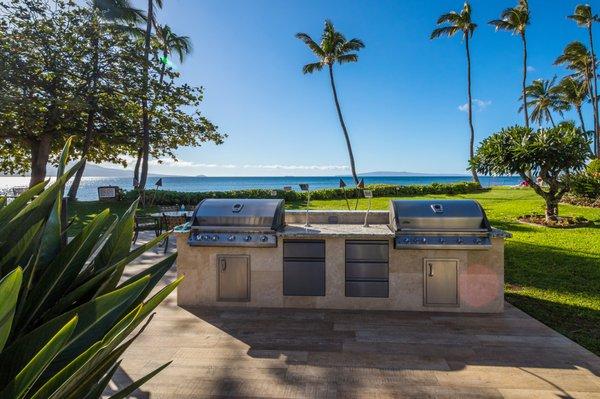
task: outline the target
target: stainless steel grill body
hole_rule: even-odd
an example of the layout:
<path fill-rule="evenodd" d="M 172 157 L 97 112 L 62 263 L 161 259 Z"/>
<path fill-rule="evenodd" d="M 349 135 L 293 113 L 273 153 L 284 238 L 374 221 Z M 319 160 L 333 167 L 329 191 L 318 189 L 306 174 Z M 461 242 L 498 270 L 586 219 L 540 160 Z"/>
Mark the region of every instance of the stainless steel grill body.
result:
<path fill-rule="evenodd" d="M 390 228 L 396 232 L 395 243 L 395 249 L 491 249 L 491 227 L 483 209 L 477 201 L 471 200 L 395 200 L 390 202 Z"/>
<path fill-rule="evenodd" d="M 188 243 L 193 246 L 236 246 L 273 247 L 277 246 L 276 232 L 285 225 L 285 219 L 284 200 L 278 199 L 205 199 L 199 203 L 192 217 L 191 231 Z"/>

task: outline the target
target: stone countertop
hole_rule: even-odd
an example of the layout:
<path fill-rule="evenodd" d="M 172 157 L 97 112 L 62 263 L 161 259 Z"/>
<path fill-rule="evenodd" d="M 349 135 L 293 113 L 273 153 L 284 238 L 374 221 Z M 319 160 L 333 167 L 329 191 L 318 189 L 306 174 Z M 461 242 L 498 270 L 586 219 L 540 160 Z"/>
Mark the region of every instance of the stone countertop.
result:
<path fill-rule="evenodd" d="M 302 224 L 288 224 L 278 235 L 282 237 L 293 238 L 302 238 L 329 237 L 356 238 L 390 238 L 394 237 L 394 233 L 389 228 L 387 224 L 373 224 L 367 227 L 357 224 L 316 224 L 306 227 Z"/>

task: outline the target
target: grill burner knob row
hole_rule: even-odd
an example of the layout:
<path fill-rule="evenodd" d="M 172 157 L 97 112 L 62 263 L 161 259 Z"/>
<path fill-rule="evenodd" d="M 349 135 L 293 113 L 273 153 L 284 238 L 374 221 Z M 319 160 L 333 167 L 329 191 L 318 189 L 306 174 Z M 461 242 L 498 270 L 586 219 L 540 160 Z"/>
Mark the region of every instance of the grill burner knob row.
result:
<path fill-rule="evenodd" d="M 252 237 L 249 235 L 248 235 L 244 237 L 244 240 L 247 242 L 251 241 Z"/>
<path fill-rule="evenodd" d="M 231 235 L 228 237 L 228 241 L 233 241 L 235 240 L 235 236 L 233 235 Z"/>
<path fill-rule="evenodd" d="M 218 241 L 219 239 L 220 238 L 216 235 L 213 235 L 211 239 L 213 240 L 211 241 Z"/>

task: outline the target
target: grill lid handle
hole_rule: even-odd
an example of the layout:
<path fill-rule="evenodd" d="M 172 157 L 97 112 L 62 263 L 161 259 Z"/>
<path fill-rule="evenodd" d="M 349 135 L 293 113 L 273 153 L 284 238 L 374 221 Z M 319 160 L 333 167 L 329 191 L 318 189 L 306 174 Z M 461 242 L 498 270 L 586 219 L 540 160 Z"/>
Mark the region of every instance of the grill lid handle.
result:
<path fill-rule="evenodd" d="M 432 204 L 431 206 L 431 210 L 432 209 L 434 213 L 442 213 L 444 212 L 442 204 L 438 204 L 440 203 L 436 204 Z"/>

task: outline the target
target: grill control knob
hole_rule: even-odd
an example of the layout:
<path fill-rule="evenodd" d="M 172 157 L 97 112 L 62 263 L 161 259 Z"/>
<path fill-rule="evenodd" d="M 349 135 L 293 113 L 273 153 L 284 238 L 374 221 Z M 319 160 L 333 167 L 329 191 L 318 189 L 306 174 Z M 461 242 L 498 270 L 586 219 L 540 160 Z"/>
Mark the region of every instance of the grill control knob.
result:
<path fill-rule="evenodd" d="M 228 235 L 228 241 L 233 241 L 235 240 L 235 236 L 234 235 L 230 235 L 229 237 Z"/>
<path fill-rule="evenodd" d="M 442 237 L 440 237 L 439 240 L 440 244 L 444 244 L 445 243 L 445 239 Z"/>
<path fill-rule="evenodd" d="M 463 241 L 461 237 L 458 237 L 457 242 L 458 244 L 462 244 Z"/>
<path fill-rule="evenodd" d="M 480 238 L 476 238 L 475 241 L 476 244 L 482 244 L 482 240 Z"/>
<path fill-rule="evenodd" d="M 216 235 L 213 235 L 211 239 L 213 240 L 211 241 L 218 241 L 219 239 L 220 238 Z"/>
<path fill-rule="evenodd" d="M 261 240 L 262 242 L 266 242 L 268 241 L 268 237 L 264 235 L 262 237 L 261 235 Z"/>
<path fill-rule="evenodd" d="M 427 239 L 424 237 L 423 239 L 422 237 L 422 242 L 423 244 L 427 243 Z"/>
<path fill-rule="evenodd" d="M 252 237 L 250 235 L 246 235 L 244 238 L 244 239 L 246 242 L 251 241 Z"/>
<path fill-rule="evenodd" d="M 207 235 L 202 235 L 201 238 L 201 240 L 208 240 L 209 238 L 209 236 Z"/>
<path fill-rule="evenodd" d="M 409 241 L 411 240 L 407 237 L 408 238 L 404 238 L 404 242 L 407 243 L 411 242 Z"/>

